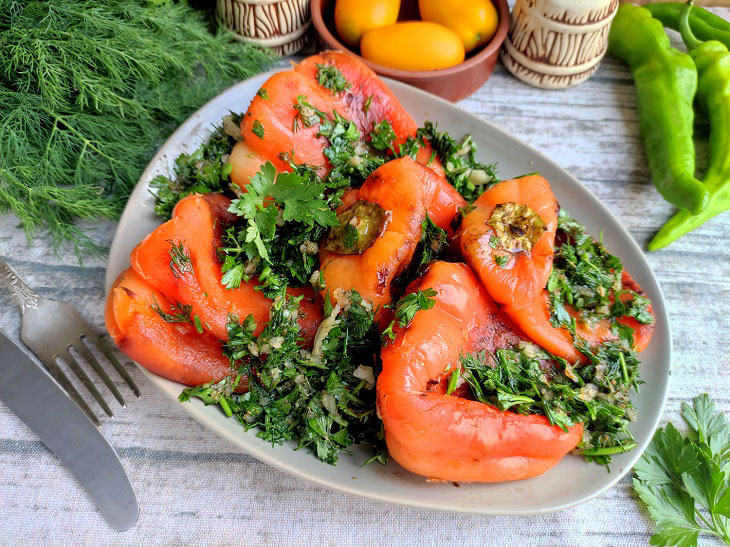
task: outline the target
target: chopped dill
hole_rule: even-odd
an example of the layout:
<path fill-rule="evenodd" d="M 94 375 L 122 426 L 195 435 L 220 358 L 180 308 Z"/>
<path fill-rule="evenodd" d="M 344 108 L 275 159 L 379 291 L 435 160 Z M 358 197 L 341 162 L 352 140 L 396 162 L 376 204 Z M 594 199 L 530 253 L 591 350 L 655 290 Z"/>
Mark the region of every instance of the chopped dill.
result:
<path fill-rule="evenodd" d="M 150 307 L 165 321 L 171 323 L 184 323 L 191 322 L 192 305 L 186 304 L 184 305 L 179 302 L 170 306 L 169 312 L 164 311 L 155 300 L 153 305 Z"/>
<path fill-rule="evenodd" d="M 169 240 L 171 247 L 169 251 L 170 259 L 169 266 L 174 276 L 178 278 L 184 274 L 193 272 L 193 268 L 189 253 L 182 240 L 177 245 L 173 240 Z"/>

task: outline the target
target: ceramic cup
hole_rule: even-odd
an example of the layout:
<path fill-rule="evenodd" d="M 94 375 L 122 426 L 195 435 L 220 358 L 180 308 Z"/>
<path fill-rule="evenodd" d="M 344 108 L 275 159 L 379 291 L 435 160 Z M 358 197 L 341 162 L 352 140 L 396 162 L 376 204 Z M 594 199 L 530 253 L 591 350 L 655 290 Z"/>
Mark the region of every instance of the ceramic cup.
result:
<path fill-rule="evenodd" d="M 309 0 L 217 0 L 217 10 L 218 16 L 228 28 L 234 31 L 240 39 L 274 49 L 281 56 L 291 55 L 299 51 L 306 41 L 306 32 L 311 23 L 310 14 Z"/>
<path fill-rule="evenodd" d="M 553 89 L 565 88 L 582 82 L 595 72 L 606 50 L 610 24 L 618 8 L 618 0 L 517 0 L 511 14 L 510 29 L 502 51 L 502 60 L 511 73 L 526 83 L 540 88 Z"/>

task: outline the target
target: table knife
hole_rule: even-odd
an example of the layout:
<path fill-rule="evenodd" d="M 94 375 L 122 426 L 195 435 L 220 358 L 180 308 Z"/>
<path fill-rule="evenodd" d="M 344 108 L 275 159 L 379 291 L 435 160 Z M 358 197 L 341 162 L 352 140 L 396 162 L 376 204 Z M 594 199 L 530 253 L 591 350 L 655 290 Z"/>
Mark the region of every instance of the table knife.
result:
<path fill-rule="evenodd" d="M 135 493 L 117 454 L 102 434 L 78 406 L 43 368 L 30 358 L 23 350 L 0 331 L 0 400 L 30 428 L 65 465 L 89 494 L 108 523 L 116 530 L 123 531 L 133 526 L 137 519 L 139 511 Z"/>

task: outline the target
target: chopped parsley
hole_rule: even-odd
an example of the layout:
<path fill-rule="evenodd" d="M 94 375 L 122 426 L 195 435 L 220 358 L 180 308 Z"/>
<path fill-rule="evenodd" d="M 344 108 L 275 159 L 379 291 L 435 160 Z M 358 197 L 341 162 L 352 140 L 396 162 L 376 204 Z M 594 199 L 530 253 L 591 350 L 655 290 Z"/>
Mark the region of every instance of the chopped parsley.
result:
<path fill-rule="evenodd" d="M 252 131 L 255 135 L 261 139 L 263 139 L 265 133 L 263 125 L 259 120 L 255 120 L 253 123 Z"/>
<path fill-rule="evenodd" d="M 431 309 L 435 304 L 434 297 L 438 294 L 433 288 L 428 288 L 423 290 L 419 290 L 407 294 L 400 298 L 395 305 L 391 304 L 390 306 L 395 308 L 394 318 L 381 335 L 382 341 L 394 340 L 396 335 L 393 329 L 397 324 L 399 327 L 404 328 L 410 324 L 418 311 Z"/>
<path fill-rule="evenodd" d="M 351 84 L 345 78 L 341 71 L 336 67 L 332 65 L 322 64 L 317 64 L 316 78 L 320 86 L 335 93 L 351 88 Z"/>
<path fill-rule="evenodd" d="M 423 127 L 419 128 L 417 134 L 419 138 L 430 142 L 434 150 L 441 159 L 447 179 L 468 202 L 472 202 L 487 189 L 498 182 L 495 165 L 479 163 L 475 158 L 477 148 L 471 136 L 467 135 L 459 142 L 455 141 L 447 132 L 438 132 L 436 124 L 426 121 Z"/>
<path fill-rule="evenodd" d="M 498 266 L 503 269 L 507 267 L 510 261 L 510 257 L 508 255 L 504 254 L 493 254 L 493 259 L 494 261 L 497 265 Z"/>
<path fill-rule="evenodd" d="M 257 428 L 259 437 L 273 444 L 294 441 L 299 448 L 306 447 L 322 461 L 333 465 L 337 463 L 339 455 L 355 443 L 364 443 L 372 448 L 375 460 L 387 463 L 382 427 L 375 410 L 375 360 L 379 349 L 377 329 L 371 310 L 367 309 L 357 293 L 351 292 L 343 309 L 328 302 L 325 311 L 329 329 L 312 352 L 302 351 L 300 344 L 300 330 L 297 320 L 298 307 L 301 297 L 283 297 L 273 303 L 270 320 L 257 338 L 253 334 L 257 326 L 251 315 L 241 323 L 232 316 L 227 324 L 229 339 L 223 351 L 230 359 L 236 376 L 218 382 L 184 389 L 179 398 L 182 402 L 198 396 L 205 404 L 218 404 L 227 415 L 235 417 L 246 429 Z M 235 388 L 243 379 L 248 379 L 248 391 L 243 394 L 234 393 Z"/>
<path fill-rule="evenodd" d="M 232 166 L 228 161 L 231 150 L 237 141 L 234 137 L 227 133 L 222 124 L 213 131 L 209 140 L 191 154 L 184 153 L 176 158 L 174 170 L 175 175 L 173 179 L 161 175 L 156 177 L 151 181 L 150 185 L 155 194 L 155 212 L 165 220 L 171 218 L 173 209 L 177 202 L 189 195 L 195 193 L 221 192 L 227 189 Z M 240 123 L 241 115 L 234 114 L 231 121 L 236 125 Z"/>
<path fill-rule="evenodd" d="M 619 324 L 616 320 L 624 316 L 634 317 L 640 324 L 651 324 L 654 320 L 649 310 L 650 304 L 648 299 L 634 291 L 623 287 L 622 280 L 623 267 L 621 261 L 606 250 L 602 243 L 593 239 L 580 224 L 561 211 L 558 220 L 557 242 L 552 271 L 546 287 L 550 295 L 551 321 L 554 326 L 562 326 L 574 331 L 578 320 L 591 325 L 602 320 L 609 320 L 615 332 L 628 343 L 629 348 L 634 346 L 633 330 Z M 567 312 L 566 305 L 577 312 L 577 320 Z"/>
<path fill-rule="evenodd" d="M 305 127 L 311 127 L 326 119 L 326 114 L 318 109 L 313 104 L 309 103 L 304 95 L 297 95 L 297 104 L 293 107 L 299 112 L 294 122 L 297 123 L 300 119 Z"/>
<path fill-rule="evenodd" d="M 265 88 L 261 87 L 257 92 L 256 95 L 265 100 L 268 100 L 269 97 L 268 92 Z"/>
<path fill-rule="evenodd" d="M 274 238 L 280 214 L 283 222 L 293 221 L 307 225 L 333 226 L 337 224 L 336 216 L 324 197 L 325 186 L 294 173 L 281 173 L 277 175 L 275 167 L 268 161 L 258 173 L 252 176 L 246 192 L 232 202 L 229 210 L 246 220 L 246 225 L 243 229 L 243 247 L 249 258 L 259 256 L 268 263 L 272 261 L 264 241 L 270 241 Z"/>
<path fill-rule="evenodd" d="M 565 429 L 577 423 L 584 423 L 584 435 L 577 449 L 588 460 L 603 464 L 611 463 L 611 455 L 629 451 L 638 446 L 626 426 L 635 419 L 635 408 L 629 398 L 629 391 L 638 386 L 638 360 L 635 353 L 626 351 L 613 342 L 606 343 L 590 354 L 590 363 L 573 369 L 565 360 L 550 355 L 531 343 L 524 342 L 512 349 L 498 349 L 491 355 L 484 351 L 461 356 L 461 375 L 469 385 L 475 398 L 484 403 L 525 415 L 536 414 L 545 415 L 551 423 Z"/>
<path fill-rule="evenodd" d="M 390 123 L 387 119 L 383 119 L 380 123 L 375 124 L 370 134 L 370 144 L 377 150 L 382 151 L 391 150 L 394 154 L 396 153 L 393 142 L 396 140 L 396 135 Z"/>

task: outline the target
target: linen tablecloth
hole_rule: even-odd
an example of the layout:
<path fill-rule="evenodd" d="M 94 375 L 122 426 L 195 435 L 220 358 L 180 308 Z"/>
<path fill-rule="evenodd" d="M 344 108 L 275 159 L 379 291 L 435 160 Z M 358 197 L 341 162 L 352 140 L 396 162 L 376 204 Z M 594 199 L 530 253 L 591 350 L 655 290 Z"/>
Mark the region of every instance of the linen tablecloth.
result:
<path fill-rule="evenodd" d="M 101 429 L 117 450 L 136 491 L 141 511 L 136 527 L 123 533 L 112 532 L 68 471 L 23 424 L 0 403 L 0 543 L 103 544 L 155 543 L 174 544 L 320 544 L 427 543 L 521 545 L 647 544 L 651 522 L 627 478 L 599 497 L 567 511 L 536 517 L 488 517 L 429 511 L 384 504 L 337 493 L 285 474 L 255 460 L 194 421 L 176 403 L 167 399 L 132 365 L 128 369 L 144 393 L 140 400 L 128 395 L 128 408 L 118 409 L 113 419 L 104 419 Z M 607 58 L 596 74 L 580 86 L 562 91 L 542 91 L 520 83 L 499 64 L 489 82 L 459 105 L 520 138 L 562 165 L 599 197 L 642 247 L 673 211 L 652 186 L 640 142 L 634 88 L 627 68 Z M 711 221 L 663 251 L 647 256 L 665 294 L 675 344 L 668 404 L 663 419 L 679 423 L 680 403 L 707 391 L 722 410 L 730 411 L 730 249 L 730 213 Z M 70 251 L 55 255 L 49 242 L 39 239 L 29 246 L 14 217 L 0 217 L 0 253 L 17 272 L 44 296 L 73 302 L 98 330 L 103 332 L 105 262 L 97 259 L 80 266 Z M 19 311 L 5 290 L 0 290 L 0 329 L 19 338 Z M 111 244 L 116 225 L 110 223 L 92 227 L 92 235 L 105 245 Z M 698 145 L 699 167 L 706 164 L 707 146 Z M 697 133 L 706 142 L 707 124 L 700 120 Z"/>

